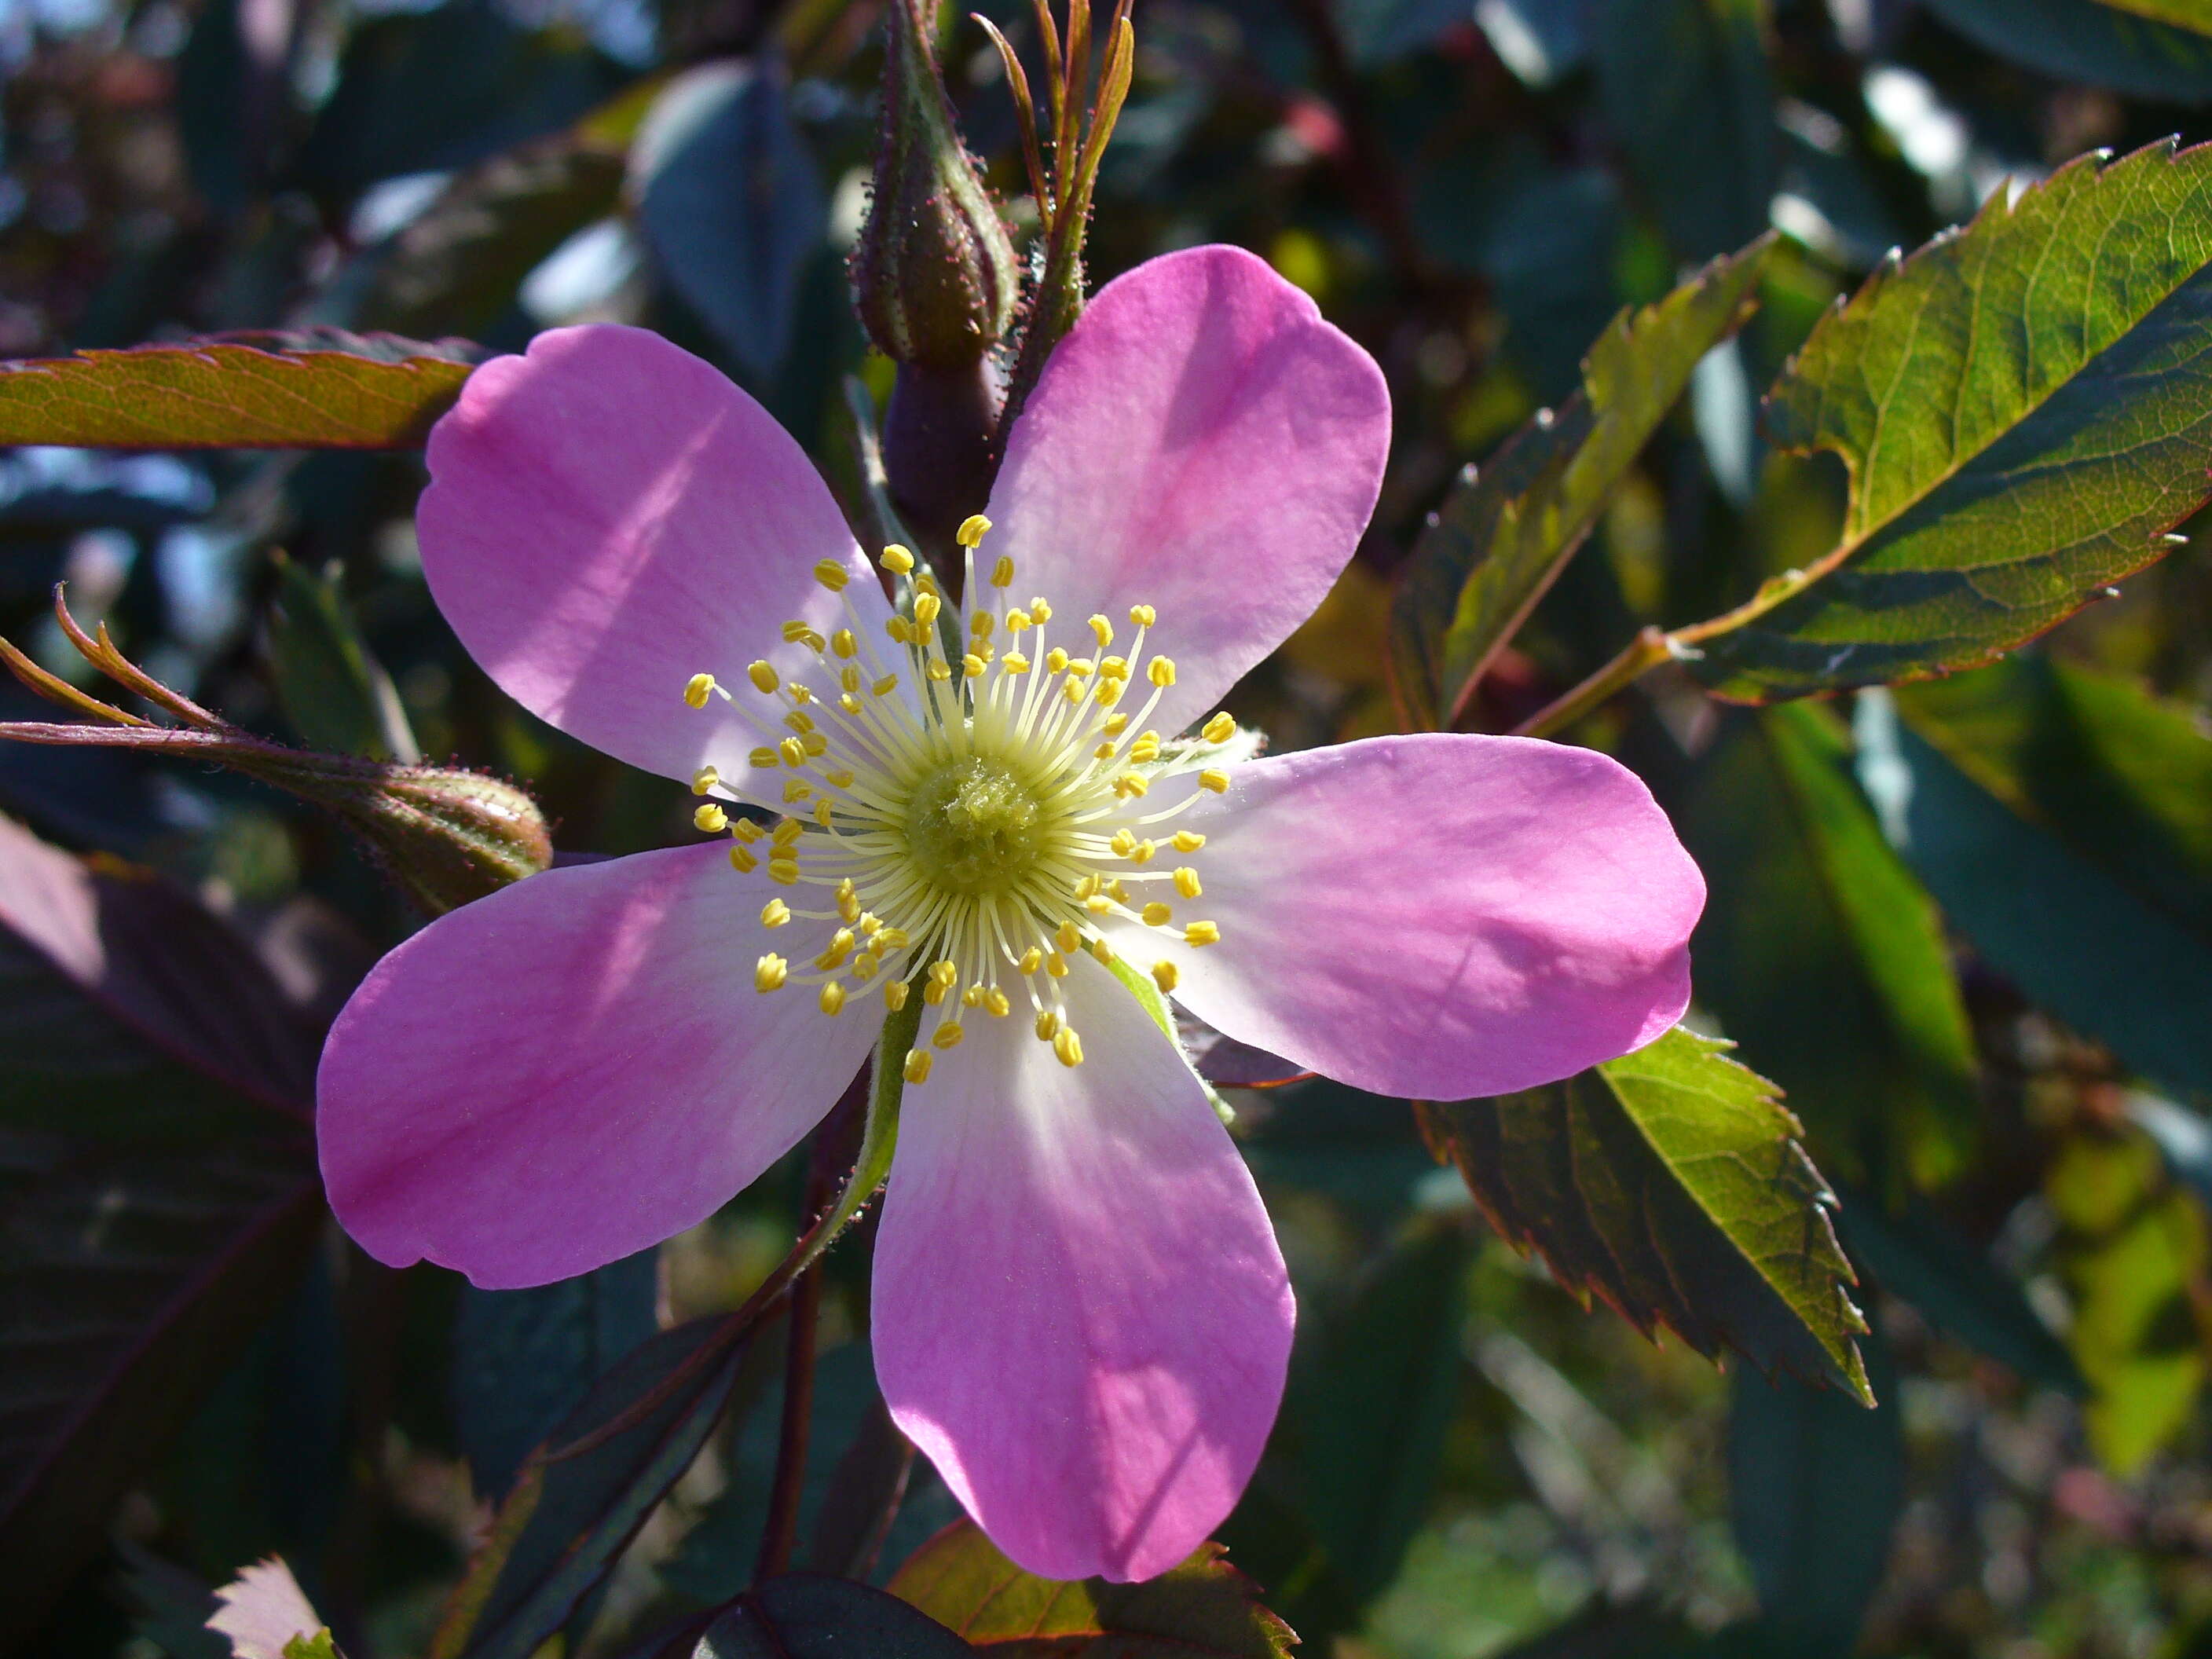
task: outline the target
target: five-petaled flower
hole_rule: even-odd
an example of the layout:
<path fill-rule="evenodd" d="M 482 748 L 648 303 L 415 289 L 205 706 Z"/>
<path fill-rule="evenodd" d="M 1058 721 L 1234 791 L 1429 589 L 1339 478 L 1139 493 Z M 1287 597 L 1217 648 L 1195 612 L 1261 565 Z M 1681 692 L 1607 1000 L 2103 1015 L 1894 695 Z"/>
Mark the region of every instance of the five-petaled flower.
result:
<path fill-rule="evenodd" d="M 546 872 L 440 919 L 380 963 L 332 1030 L 319 1074 L 322 1166 L 340 1219 L 380 1260 L 443 1262 L 486 1286 L 528 1286 L 592 1269 L 700 1222 L 796 1143 L 856 1073 L 889 1006 L 926 999 L 873 1268 L 874 1363 L 892 1414 L 1009 1556 L 1043 1576 L 1141 1578 L 1175 1565 L 1224 1517 L 1253 1470 L 1281 1396 L 1294 1314 L 1283 1261 L 1252 1180 L 1194 1073 L 1122 976 L 1143 975 L 1225 1034 L 1379 1095 L 1454 1098 L 1533 1087 L 1653 1040 L 1682 1012 L 1703 882 L 1640 781 L 1598 753 L 1510 737 L 1418 734 L 1258 759 L 1214 702 L 1314 610 L 1347 561 L 1374 505 L 1389 440 L 1389 400 L 1376 366 L 1258 259 L 1209 246 L 1155 259 L 1105 288 L 1057 351 L 1013 430 L 990 502 L 963 529 L 970 577 L 958 606 L 891 548 L 896 608 L 804 453 L 753 401 L 709 366 L 647 332 L 605 325 L 556 331 L 478 370 L 431 437 L 419 540 L 433 594 L 474 657 L 527 708 L 607 753 L 693 787 L 708 843 Z"/>

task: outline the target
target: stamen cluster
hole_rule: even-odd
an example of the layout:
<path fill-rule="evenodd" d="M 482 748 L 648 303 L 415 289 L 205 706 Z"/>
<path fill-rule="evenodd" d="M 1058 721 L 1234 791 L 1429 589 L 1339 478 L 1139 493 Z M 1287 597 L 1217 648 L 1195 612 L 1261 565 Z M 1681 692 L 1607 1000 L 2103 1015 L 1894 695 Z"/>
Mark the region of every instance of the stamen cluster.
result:
<path fill-rule="evenodd" d="M 729 835 L 731 863 L 793 890 L 765 904 L 758 925 L 787 946 L 759 955 L 753 980 L 760 994 L 809 987 L 827 1017 L 875 993 L 894 1011 L 917 988 L 931 1011 L 902 1066 L 908 1083 L 926 1082 L 938 1054 L 959 1047 L 969 1014 L 1005 1018 L 1024 1000 L 1036 1034 L 1070 1067 L 1084 1058 L 1060 988 L 1077 952 L 1115 964 L 1103 925 L 1111 920 L 1200 947 L 1220 939 L 1216 923 L 1182 914 L 1204 890 L 1196 863 L 1205 836 L 1164 827 L 1208 791 L 1224 792 L 1233 720 L 1218 713 L 1192 740 L 1165 737 L 1146 724 L 1176 673 L 1170 658 L 1144 655 L 1155 611 L 1139 604 L 1127 613 L 1134 636 L 1117 653 L 1115 622 L 1094 614 L 1076 635 L 1079 655 L 1048 641 L 1057 618 L 1047 596 L 1013 605 L 1014 561 L 999 557 L 979 587 L 975 563 L 989 521 L 976 514 L 957 533 L 967 560 L 966 606 L 949 612 L 937 584 L 903 546 L 885 547 L 880 559 L 903 596 L 880 649 L 846 595 L 849 570 L 832 559 L 816 566 L 817 580 L 842 599 L 848 625 L 827 636 L 803 620 L 783 623 L 782 638 L 814 652 L 825 683 L 781 676 L 764 659 L 746 667 L 747 699 L 701 672 L 684 691 L 694 708 L 720 695 L 756 732 L 755 775 L 781 775 L 781 817 L 770 829 L 705 800 L 694 814 L 702 832 Z M 1168 807 L 1148 810 L 1146 798 L 1160 780 L 1194 770 L 1199 785 Z M 1177 967 L 1162 957 L 1148 971 L 1163 993 L 1176 988 Z M 694 777 L 694 793 L 708 796 L 721 783 L 711 766 Z M 1120 707 L 1133 687 L 1150 690 L 1134 715 Z"/>

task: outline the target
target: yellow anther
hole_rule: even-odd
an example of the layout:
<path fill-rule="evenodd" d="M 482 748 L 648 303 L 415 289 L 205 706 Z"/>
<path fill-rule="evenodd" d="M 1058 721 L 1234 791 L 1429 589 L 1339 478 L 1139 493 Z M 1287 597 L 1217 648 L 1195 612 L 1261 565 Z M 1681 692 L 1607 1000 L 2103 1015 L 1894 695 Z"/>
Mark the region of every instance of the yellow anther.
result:
<path fill-rule="evenodd" d="M 781 956 L 772 952 L 762 956 L 757 961 L 755 978 L 756 991 L 764 994 L 777 989 L 785 983 L 787 976 L 788 964 Z"/>
<path fill-rule="evenodd" d="M 1065 978 L 1069 971 L 1068 963 L 1063 956 L 1056 952 L 1048 957 L 1045 965 L 1045 970 L 1048 977 L 1054 979 Z"/>
<path fill-rule="evenodd" d="M 1105 886 L 1104 878 L 1097 873 L 1091 873 L 1080 878 L 1075 884 L 1073 890 L 1074 896 L 1079 900 L 1086 900 L 1103 891 Z"/>
<path fill-rule="evenodd" d="M 888 952 L 906 948 L 912 943 L 910 938 L 905 930 L 895 927 L 884 927 L 878 939 L 877 945 L 880 951 Z"/>
<path fill-rule="evenodd" d="M 948 1020 L 941 1024 L 932 1036 L 931 1044 L 937 1048 L 949 1050 L 958 1046 L 964 1038 L 964 1029 L 957 1020 Z"/>
<path fill-rule="evenodd" d="M 823 586 L 833 592 L 841 592 L 846 587 L 850 579 L 850 573 L 841 561 L 825 558 L 817 563 L 813 568 L 813 574 L 817 580 Z"/>
<path fill-rule="evenodd" d="M 1085 696 L 1085 687 L 1081 680 L 1072 676 L 1062 683 L 1063 700 L 1071 705 L 1080 703 Z"/>
<path fill-rule="evenodd" d="M 986 611 L 978 611 L 969 620 L 969 633 L 978 640 L 990 637 L 995 624 L 995 619 L 992 613 Z"/>
<path fill-rule="evenodd" d="M 1154 964 L 1151 971 L 1155 982 L 1163 994 L 1170 994 L 1176 990 L 1179 982 L 1179 969 L 1172 961 L 1162 960 Z"/>
<path fill-rule="evenodd" d="M 720 774 L 715 767 L 710 765 L 699 768 L 694 774 L 691 787 L 695 795 L 705 795 L 720 783 Z"/>
<path fill-rule="evenodd" d="M 1103 937 L 1090 941 L 1088 948 L 1094 958 L 1103 965 L 1110 967 L 1116 959 L 1115 954 Z"/>
<path fill-rule="evenodd" d="M 880 562 L 884 568 L 897 574 L 903 574 L 912 571 L 915 565 L 915 556 L 909 550 L 902 544 L 892 544 L 884 547 L 880 556 Z"/>
<path fill-rule="evenodd" d="M 1027 631 L 1032 625 L 1032 620 L 1029 612 L 1018 608 L 1009 609 L 1005 619 L 1006 629 L 1010 632 Z"/>
<path fill-rule="evenodd" d="M 1113 637 L 1113 628 L 1109 620 L 1102 614 L 1094 614 L 1086 620 L 1101 651 L 1111 643 Z"/>
<path fill-rule="evenodd" d="M 1118 744 L 1109 741 L 1097 745 L 1093 750 L 1094 757 L 1102 760 L 1113 759 L 1118 751 Z"/>
<path fill-rule="evenodd" d="M 1087 909 L 1094 914 L 1102 915 L 1110 913 L 1114 908 L 1114 901 L 1103 893 L 1090 895 L 1084 902 Z"/>
<path fill-rule="evenodd" d="M 710 696 L 720 688 L 711 674 L 702 672 L 692 676 L 687 683 L 683 696 L 687 705 L 695 709 L 704 708 Z"/>
<path fill-rule="evenodd" d="M 856 978 L 863 981 L 872 978 L 877 972 L 880 965 L 878 957 L 872 952 L 863 951 L 854 961 L 854 972 Z"/>
<path fill-rule="evenodd" d="M 841 919 L 848 924 L 858 926 L 862 914 L 857 894 L 852 891 L 849 878 L 838 890 L 836 902 Z"/>
<path fill-rule="evenodd" d="M 846 993 L 842 983 L 835 979 L 823 983 L 818 996 L 818 1005 L 823 1013 L 834 1018 L 845 1005 Z"/>
<path fill-rule="evenodd" d="M 1047 653 L 1044 661 L 1048 672 L 1056 674 L 1066 670 L 1071 659 L 1064 648 L 1055 647 Z"/>
<path fill-rule="evenodd" d="M 810 624 L 800 619 L 787 620 L 781 625 L 781 636 L 787 643 L 804 643 L 817 652 L 826 648 L 826 639 Z"/>
<path fill-rule="evenodd" d="M 695 811 L 693 820 L 696 828 L 703 833 L 720 834 L 728 827 L 727 815 L 720 805 L 713 802 L 701 804 Z"/>
<path fill-rule="evenodd" d="M 732 821 L 730 832 L 737 841 L 749 844 L 758 841 L 764 833 L 760 824 L 750 819 L 737 819 Z"/>
<path fill-rule="evenodd" d="M 740 873 L 749 873 L 757 866 L 757 858 L 742 845 L 734 843 L 728 849 L 729 860 L 733 868 Z"/>
<path fill-rule="evenodd" d="M 1037 972 L 1043 962 L 1044 953 L 1041 947 L 1032 945 L 1024 951 L 1018 964 L 1019 972 L 1024 975 L 1031 975 Z"/>
<path fill-rule="evenodd" d="M 804 705 L 815 700 L 814 695 L 811 689 L 802 683 L 793 682 L 787 688 L 787 694 L 795 706 Z"/>
<path fill-rule="evenodd" d="M 1133 852 L 1137 844 L 1137 839 L 1129 830 L 1124 828 L 1117 830 L 1109 842 L 1109 847 L 1117 856 L 1127 858 Z"/>
<path fill-rule="evenodd" d="M 942 592 L 933 574 L 926 570 L 917 574 L 915 578 L 914 586 L 917 592 L 930 594 L 942 599 Z"/>
<path fill-rule="evenodd" d="M 826 737 L 818 732 L 809 732 L 801 736 L 800 742 L 805 753 L 810 757 L 819 757 L 826 752 L 827 745 Z"/>
<path fill-rule="evenodd" d="M 863 910 L 854 925 L 858 927 L 864 938 L 872 939 L 884 930 L 884 924 L 873 913 Z"/>
<path fill-rule="evenodd" d="M 794 805 L 805 802 L 813 796 L 812 786 L 802 779 L 789 778 L 785 780 L 782 791 L 782 799 L 786 805 Z"/>
<path fill-rule="evenodd" d="M 1153 902 L 1145 904 L 1141 913 L 1141 919 L 1148 926 L 1158 927 L 1165 925 L 1172 920 L 1172 908 L 1164 902 Z"/>
<path fill-rule="evenodd" d="M 1157 614 L 1153 606 L 1147 605 L 1138 605 L 1132 607 L 1128 613 L 1130 621 L 1139 627 L 1149 628 L 1156 623 Z"/>
<path fill-rule="evenodd" d="M 1179 852 L 1187 854 L 1194 852 L 1203 848 L 1207 841 L 1206 836 L 1200 833 L 1178 830 L 1171 837 L 1171 845 Z"/>
<path fill-rule="evenodd" d="M 1230 781 L 1228 773 L 1219 769 L 1206 769 L 1199 774 L 1199 781 L 1200 787 L 1212 793 L 1222 793 L 1228 788 Z"/>
<path fill-rule="evenodd" d="M 942 601 L 936 593 L 925 592 L 917 594 L 914 603 L 914 617 L 916 624 L 925 629 L 933 624 L 941 610 Z"/>
<path fill-rule="evenodd" d="M 887 674 L 872 684 L 870 689 L 872 696 L 878 698 L 887 695 L 898 684 L 896 674 Z"/>
<path fill-rule="evenodd" d="M 1172 659 L 1163 656 L 1154 656 L 1147 665 L 1147 678 L 1154 687 L 1164 688 L 1176 684 L 1176 666 Z"/>
<path fill-rule="evenodd" d="M 861 689 L 865 678 L 858 666 L 848 663 L 839 671 L 839 683 L 841 690 L 847 693 L 856 692 Z"/>
<path fill-rule="evenodd" d="M 860 712 L 862 705 L 858 698 L 848 691 L 840 695 L 838 701 L 839 707 L 848 714 L 857 716 Z"/>
<path fill-rule="evenodd" d="M 1235 734 L 1236 727 L 1234 719 L 1225 712 L 1218 712 L 1208 720 L 1201 729 L 1201 735 L 1207 742 L 1217 744 L 1225 743 Z"/>
<path fill-rule="evenodd" d="M 936 683 L 945 683 L 951 678 L 950 666 L 941 660 L 932 659 L 927 665 L 927 675 L 930 680 Z"/>
<path fill-rule="evenodd" d="M 1079 1066 L 1085 1059 L 1079 1036 L 1072 1026 L 1065 1026 L 1052 1038 L 1054 1054 L 1065 1066 L 1073 1068 Z"/>
<path fill-rule="evenodd" d="M 1032 598 L 1027 609 L 1035 621 L 1041 624 L 1048 621 L 1052 614 L 1052 608 L 1047 600 L 1041 596 Z"/>
<path fill-rule="evenodd" d="M 1106 890 L 1115 900 L 1125 905 L 1131 904 L 1131 896 L 1125 883 L 1116 879 Z"/>
<path fill-rule="evenodd" d="M 1129 716 L 1125 711 L 1110 714 L 1103 723 L 1101 729 L 1109 737 L 1116 737 L 1126 729 L 1129 721 Z"/>
<path fill-rule="evenodd" d="M 1000 556 L 995 562 L 990 578 L 991 585 L 1002 590 L 1010 587 L 1014 575 L 1014 564 L 1010 556 Z"/>
<path fill-rule="evenodd" d="M 1193 867 L 1178 866 L 1172 873 L 1173 885 L 1179 895 L 1185 899 L 1194 899 L 1200 896 L 1203 890 L 1198 873 Z"/>
<path fill-rule="evenodd" d="M 841 965 L 855 944 L 855 937 L 851 929 L 841 927 L 832 936 L 826 948 L 816 961 L 816 965 L 824 969 L 834 969 Z"/>
<path fill-rule="evenodd" d="M 1158 759 L 1161 750 L 1161 740 L 1157 732 L 1146 731 L 1139 735 L 1132 745 L 1129 757 L 1133 763 L 1148 763 Z"/>
<path fill-rule="evenodd" d="M 799 738 L 795 735 L 781 739 L 777 747 L 777 752 L 783 762 L 793 769 L 805 767 L 806 758 L 805 750 Z"/>
<path fill-rule="evenodd" d="M 913 644 L 918 637 L 911 623 L 903 617 L 895 615 L 886 620 L 884 626 L 886 633 L 894 641 L 903 644 Z"/>
<path fill-rule="evenodd" d="M 1207 945 L 1218 941 L 1221 936 L 1218 925 L 1211 921 L 1200 921 L 1188 923 L 1183 930 L 1186 943 L 1194 947 Z"/>
<path fill-rule="evenodd" d="M 834 787 L 841 790 L 850 789 L 856 781 L 854 774 L 850 770 L 840 769 L 824 773 L 825 780 Z"/>
<path fill-rule="evenodd" d="M 794 860 L 771 859 L 768 866 L 768 873 L 772 880 L 784 885 L 796 885 L 799 879 L 799 867 Z"/>
<path fill-rule="evenodd" d="M 1141 798 L 1149 792 L 1149 781 L 1140 773 L 1128 772 L 1115 780 L 1114 787 L 1116 793 L 1127 798 Z"/>
<path fill-rule="evenodd" d="M 801 710 L 795 709 L 783 717 L 783 722 L 791 731 L 803 735 L 814 730 L 815 725 L 811 717 Z"/>
<path fill-rule="evenodd" d="M 895 981 L 886 984 L 883 994 L 887 1008 L 890 1012 L 896 1012 L 902 1009 L 908 1000 L 910 987 L 904 981 Z"/>
<path fill-rule="evenodd" d="M 1102 678 L 1121 680 L 1129 678 L 1130 669 L 1127 659 L 1115 655 L 1107 655 L 1099 660 L 1098 672 Z"/>
<path fill-rule="evenodd" d="M 781 757 L 777 750 L 771 747 L 759 747 L 752 750 L 748 757 L 750 764 L 757 769 L 769 769 L 778 765 Z"/>
<path fill-rule="evenodd" d="M 1056 931 L 1054 937 L 1060 951 L 1072 954 L 1080 949 L 1082 937 L 1079 931 L 1072 921 L 1063 921 Z"/>
<path fill-rule="evenodd" d="M 927 1049 L 909 1049 L 902 1066 L 902 1074 L 906 1082 L 911 1085 L 920 1085 L 927 1081 L 931 1071 L 934 1056 Z"/>
<path fill-rule="evenodd" d="M 1127 682 L 1124 679 L 1109 678 L 1101 679 L 1096 690 L 1095 701 L 1101 708 L 1110 708 L 1119 702 L 1126 690 Z"/>
<path fill-rule="evenodd" d="M 963 1006 L 971 1008 L 981 1006 L 984 997 L 984 988 L 977 984 L 971 984 L 962 992 L 961 1000 Z"/>
<path fill-rule="evenodd" d="M 841 659 L 850 659 L 857 654 L 858 647 L 856 637 L 850 629 L 839 629 L 830 637 L 832 653 Z"/>
<path fill-rule="evenodd" d="M 1063 1026 L 1063 1016 L 1058 1008 L 1048 1008 L 1040 1012 L 1036 1019 L 1034 1028 L 1039 1041 L 1051 1042 Z"/>
<path fill-rule="evenodd" d="M 978 678 L 986 672 L 987 665 L 982 658 L 971 653 L 961 659 L 963 676 L 968 678 Z"/>
<path fill-rule="evenodd" d="M 771 832 L 772 842 L 787 854 L 803 833 L 803 825 L 796 820 L 786 818 L 779 821 Z"/>
<path fill-rule="evenodd" d="M 1139 842 L 1135 849 L 1129 856 L 1130 861 L 1141 866 L 1149 862 L 1155 854 L 1157 849 L 1155 842 L 1149 839 L 1144 839 Z"/>
<path fill-rule="evenodd" d="M 1095 665 L 1091 659 L 1085 658 L 1074 658 L 1066 664 L 1066 671 L 1072 678 L 1087 678 L 1095 672 Z"/>
<path fill-rule="evenodd" d="M 817 823 L 825 830 L 831 827 L 834 813 L 831 801 L 826 794 L 817 799 L 812 816 Z"/>
<path fill-rule="evenodd" d="M 1030 665 L 1030 659 L 1021 652 L 1007 651 L 1000 659 L 1005 672 L 1010 674 L 1018 674 L 1027 672 Z"/>
<path fill-rule="evenodd" d="M 983 515 L 979 514 L 971 515 L 963 521 L 956 532 L 956 543 L 963 547 L 972 549 L 977 547 L 992 526 L 992 521 Z"/>

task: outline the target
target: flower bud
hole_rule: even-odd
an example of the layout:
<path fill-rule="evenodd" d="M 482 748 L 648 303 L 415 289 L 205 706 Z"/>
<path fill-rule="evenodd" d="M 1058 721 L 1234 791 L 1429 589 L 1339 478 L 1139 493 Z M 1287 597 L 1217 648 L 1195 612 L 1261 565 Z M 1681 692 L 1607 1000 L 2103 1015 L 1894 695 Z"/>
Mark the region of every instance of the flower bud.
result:
<path fill-rule="evenodd" d="M 1020 268 L 1012 243 L 973 161 L 962 144 L 931 44 L 927 0 L 893 0 L 890 6 L 880 139 L 869 214 L 850 264 L 858 310 L 872 343 L 900 364 L 955 371 L 975 365 L 1008 331 L 1017 301 Z"/>

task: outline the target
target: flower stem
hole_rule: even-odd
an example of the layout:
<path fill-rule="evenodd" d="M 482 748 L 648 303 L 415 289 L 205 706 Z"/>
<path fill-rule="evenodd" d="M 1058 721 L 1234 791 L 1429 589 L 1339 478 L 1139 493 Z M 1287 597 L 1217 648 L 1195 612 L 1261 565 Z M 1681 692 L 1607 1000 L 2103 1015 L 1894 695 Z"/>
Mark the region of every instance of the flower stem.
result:
<path fill-rule="evenodd" d="M 1592 711 L 1657 665 L 1673 659 L 1676 653 L 1672 637 L 1659 628 L 1646 626 L 1620 653 L 1593 674 L 1514 728 L 1513 736 L 1547 737 Z"/>

